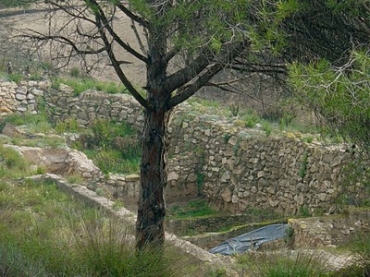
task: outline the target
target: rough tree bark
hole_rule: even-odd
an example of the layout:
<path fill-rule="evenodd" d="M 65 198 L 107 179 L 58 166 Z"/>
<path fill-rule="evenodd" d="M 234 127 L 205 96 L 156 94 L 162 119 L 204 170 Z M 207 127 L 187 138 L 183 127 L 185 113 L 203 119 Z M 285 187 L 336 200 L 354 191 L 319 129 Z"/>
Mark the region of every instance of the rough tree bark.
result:
<path fill-rule="evenodd" d="M 147 66 L 147 82 L 146 89 L 148 106 L 144 113 L 144 125 L 142 143 L 142 151 L 140 174 L 140 191 L 138 203 L 138 219 L 136 225 L 136 233 L 137 249 L 142 249 L 148 244 L 156 246 L 162 245 L 165 239 L 163 222 L 166 212 L 164 196 L 164 191 L 167 181 L 165 167 L 165 147 L 166 125 L 166 114 L 168 110 L 168 106 L 171 95 L 164 86 L 166 77 L 166 71 L 167 65 L 164 59 L 166 46 L 166 39 L 163 35 L 165 30 L 158 30 L 152 26 L 148 28 L 149 35 L 148 39 L 149 59 Z"/>

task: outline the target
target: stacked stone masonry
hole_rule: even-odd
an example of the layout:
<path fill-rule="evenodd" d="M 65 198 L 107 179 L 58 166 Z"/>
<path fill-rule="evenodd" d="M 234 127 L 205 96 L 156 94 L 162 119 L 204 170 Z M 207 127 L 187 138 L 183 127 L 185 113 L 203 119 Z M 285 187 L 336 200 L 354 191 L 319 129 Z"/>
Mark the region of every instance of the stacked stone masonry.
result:
<path fill-rule="evenodd" d="M 37 98 L 43 96 L 45 91 L 47 91 L 50 86 L 50 82 L 46 81 L 21 81 L 18 85 L 14 82 L 0 82 L 0 115 L 4 115 L 16 112 L 25 113 L 23 112 L 37 113 Z"/>
<path fill-rule="evenodd" d="M 236 214 L 241 213 L 251 207 L 272 210 L 287 215 L 295 214 L 301 211 L 329 211 L 343 194 L 350 194 L 353 199 L 359 200 L 368 196 L 364 186 L 347 182 L 343 172 L 345 166 L 353 161 L 354 156 L 341 146 L 333 147 L 325 147 L 319 143 L 311 144 L 303 142 L 290 133 L 267 137 L 261 130 L 242 127 L 231 120 L 219 119 L 205 115 L 197 115 L 184 104 L 175 113 L 174 119 L 168 129 L 169 133 L 170 147 L 168 153 L 168 175 L 167 198 L 205 196 L 211 204 L 223 211 L 230 211 Z M 62 85 L 59 90 L 52 89 L 47 82 L 23 82 L 18 85 L 9 82 L 0 84 L 1 102 L 1 113 L 18 112 L 36 112 L 37 96 L 43 95 L 51 118 L 54 122 L 75 118 L 83 126 L 88 126 L 97 118 L 128 122 L 140 130 L 144 120 L 142 108 L 131 96 L 122 94 L 112 95 L 89 90 L 76 97 L 72 88 Z M 137 195 L 137 183 L 131 186 L 135 191 L 121 187 L 125 184 L 119 177 L 116 185 L 111 179 L 112 192 L 120 188 L 118 194 Z"/>

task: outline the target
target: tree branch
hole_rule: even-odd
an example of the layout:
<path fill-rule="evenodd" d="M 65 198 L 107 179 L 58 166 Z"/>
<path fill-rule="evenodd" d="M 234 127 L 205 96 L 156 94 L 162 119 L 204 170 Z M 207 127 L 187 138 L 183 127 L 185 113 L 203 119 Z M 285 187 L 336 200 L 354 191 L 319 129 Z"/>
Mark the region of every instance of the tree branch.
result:
<path fill-rule="evenodd" d="M 106 29 L 112 37 L 114 41 L 115 41 L 125 50 L 131 54 L 135 57 L 147 64 L 148 64 L 148 58 L 142 55 L 136 51 L 132 48 L 120 38 L 110 25 L 108 20 L 104 12 L 96 0 L 84 0 L 87 6 L 93 4 L 96 11 L 93 10 L 93 12 L 99 19 L 102 22 L 101 27 Z"/>
<path fill-rule="evenodd" d="M 34 31 L 33 32 L 38 35 L 18 35 L 14 37 L 20 37 L 32 39 L 40 41 L 56 41 L 63 44 L 66 44 L 72 47 L 72 48 L 77 54 L 82 55 L 87 55 L 98 54 L 103 52 L 107 50 L 106 47 L 104 47 L 94 50 L 82 50 L 71 40 L 63 36 L 47 35 Z"/>
<path fill-rule="evenodd" d="M 136 22 L 145 27 L 145 28 L 148 27 L 149 23 L 147 21 L 131 12 L 130 10 L 125 7 L 123 3 L 119 2 L 116 5 L 119 9 L 131 19 Z"/>
<path fill-rule="evenodd" d="M 131 26 L 138 42 L 140 48 L 143 54 L 147 54 L 147 50 L 146 52 L 144 45 L 136 27 L 135 21 L 131 19 L 132 24 L 131 25 Z"/>
<path fill-rule="evenodd" d="M 133 86 L 131 82 L 130 82 L 120 66 L 120 62 L 117 60 L 112 48 L 112 44 L 109 41 L 104 31 L 105 29 L 101 20 L 101 18 L 98 13 L 97 15 L 96 13 L 96 25 L 98 28 L 99 32 L 106 47 L 106 51 L 112 63 L 113 68 L 115 69 L 116 73 L 121 81 L 131 94 L 145 109 L 149 109 L 149 106 L 147 102 Z"/>
<path fill-rule="evenodd" d="M 204 70 L 210 63 L 214 55 L 207 45 L 199 51 L 198 57 L 193 60 L 190 64 L 174 73 L 167 78 L 165 86 L 167 90 L 171 92 L 179 88 L 184 85 L 190 81 Z"/>
<path fill-rule="evenodd" d="M 190 97 L 202 87 L 208 83 L 210 79 L 211 79 L 225 67 L 225 64 L 229 62 L 234 59 L 241 53 L 242 53 L 246 46 L 246 42 L 240 42 L 240 43 L 228 45 L 225 50 L 225 52 L 222 56 L 218 57 L 218 60 L 210 64 L 208 62 L 208 66 L 191 82 L 182 87 L 178 93 L 170 99 L 168 106 L 169 110 L 182 102 L 186 100 Z"/>
<path fill-rule="evenodd" d="M 279 74 L 288 75 L 286 65 L 263 64 L 259 64 L 257 63 L 253 64 L 249 63 L 245 63 L 238 61 L 240 62 L 229 64 L 231 65 L 229 65 L 225 67 L 231 69 L 236 70 L 242 72 L 258 73 L 271 74 Z"/>

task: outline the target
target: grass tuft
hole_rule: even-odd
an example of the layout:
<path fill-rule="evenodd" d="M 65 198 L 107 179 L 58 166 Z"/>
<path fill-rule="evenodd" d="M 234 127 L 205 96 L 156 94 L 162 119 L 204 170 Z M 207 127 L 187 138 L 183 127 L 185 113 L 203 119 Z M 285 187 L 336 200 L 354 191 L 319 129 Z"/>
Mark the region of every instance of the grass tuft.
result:
<path fill-rule="evenodd" d="M 325 259 L 314 253 L 298 253 L 292 254 L 289 252 L 285 252 L 277 251 L 279 252 L 259 253 L 249 253 L 238 256 L 237 261 L 246 271 L 252 275 L 249 276 L 260 277 L 324 277 L 329 276 L 328 271 L 325 265 Z"/>
<path fill-rule="evenodd" d="M 212 209 L 204 199 L 194 199 L 196 200 L 191 200 L 183 206 L 175 206 L 168 209 L 168 213 L 171 217 L 178 218 L 200 217 L 204 216 L 213 215 L 217 213 L 218 212 L 213 209 Z"/>
<path fill-rule="evenodd" d="M 124 221 L 116 218 L 110 218 L 108 214 L 101 210 L 89 207 L 58 190 L 55 184 L 50 181 L 38 181 L 27 179 L 16 183 L 8 183 L 0 182 L 0 276 L 12 277 L 23 276 L 29 277 L 62 276 L 117 277 L 121 276 L 144 277 L 150 276 L 157 277 L 181 277 L 186 276 L 186 264 L 191 261 L 184 256 L 178 254 L 178 250 L 166 245 L 163 255 L 158 254 L 158 249 L 136 253 L 132 227 L 128 227 Z"/>
<path fill-rule="evenodd" d="M 54 78 L 51 86 L 55 89 L 59 89 L 61 83 L 69 86 L 73 88 L 75 96 L 81 95 L 79 94 L 90 89 L 94 89 L 111 94 L 126 93 L 126 89 L 123 85 L 117 84 L 113 82 L 104 82 L 98 81 L 88 77 L 80 78 L 77 71 L 73 70 L 73 72 L 71 72 L 72 78 Z M 78 76 L 72 76 L 77 75 Z"/>

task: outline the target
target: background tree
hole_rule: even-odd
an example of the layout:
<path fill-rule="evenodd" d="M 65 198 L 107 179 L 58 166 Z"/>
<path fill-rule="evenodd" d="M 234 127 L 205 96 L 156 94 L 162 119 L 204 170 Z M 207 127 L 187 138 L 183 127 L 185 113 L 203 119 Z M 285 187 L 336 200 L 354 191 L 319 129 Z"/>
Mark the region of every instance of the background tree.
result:
<path fill-rule="evenodd" d="M 290 44 L 286 51 L 286 56 L 291 56 L 295 62 L 290 68 L 290 80 L 296 91 L 296 96 L 304 103 L 308 104 L 323 120 L 330 130 L 342 136 L 350 142 L 360 145 L 369 149 L 370 143 L 369 125 L 370 121 L 369 80 L 368 74 L 370 69 L 369 56 L 370 30 L 370 6 L 368 1 L 361 0 L 357 1 L 315 1 L 305 2 L 299 12 L 285 20 L 283 27 L 290 36 Z M 296 53 L 293 57 L 291 53 Z"/>
<path fill-rule="evenodd" d="M 276 60 L 269 58 L 268 51 L 272 48 L 276 53 L 283 44 L 279 32 L 275 32 L 273 27 L 294 10 L 294 6 L 279 5 L 280 1 L 254 1 L 241 0 L 235 1 L 181 0 L 177 1 L 167 0 L 132 0 L 125 2 L 117 0 L 98 1 L 94 0 L 80 0 L 60 1 L 46 0 L 52 9 L 58 8 L 63 14 L 56 13 L 51 14 L 48 33 L 34 33 L 24 36 L 34 39 L 39 43 L 52 42 L 55 47 L 55 55 L 66 58 L 66 63 L 75 55 L 82 57 L 89 71 L 92 67 L 88 55 L 95 55 L 97 61 L 107 60 L 114 69 L 120 80 L 132 95 L 144 108 L 145 120 L 142 137 L 142 152 L 140 172 L 141 182 L 136 229 L 137 248 L 141 249 L 146 245 L 162 245 L 164 241 L 164 233 L 163 222 L 166 210 L 163 193 L 167 182 L 165 167 L 165 148 L 166 122 L 169 113 L 173 108 L 193 95 L 203 86 L 212 85 L 212 78 L 224 68 L 243 69 L 245 73 L 260 72 L 267 74 L 284 73 L 286 67 Z M 128 62 L 120 58 L 118 50 L 127 52 L 139 62 L 144 64 L 146 69 L 145 97 L 128 78 L 126 67 Z M 124 28 L 131 28 L 137 40 L 136 45 L 130 45 L 125 37 L 120 32 Z M 120 20 L 124 17 L 130 19 L 131 24 L 123 25 Z M 61 25 L 54 25 L 53 20 L 65 19 Z M 263 10 L 274 12 L 265 17 Z M 280 20 L 271 21 L 276 15 Z M 273 33 L 273 39 L 269 37 Z"/>
<path fill-rule="evenodd" d="M 369 50 L 364 51 L 353 51 L 346 64 L 339 66 L 333 66 L 330 62 L 323 60 L 307 66 L 300 64 L 295 64 L 290 67 L 291 71 L 291 81 L 296 89 L 296 95 L 313 109 L 321 117 L 323 122 L 332 132 L 342 136 L 348 142 L 361 146 L 362 150 L 366 150 L 363 154 L 369 153 L 370 145 L 370 80 L 368 75 L 370 71 L 370 61 Z"/>

